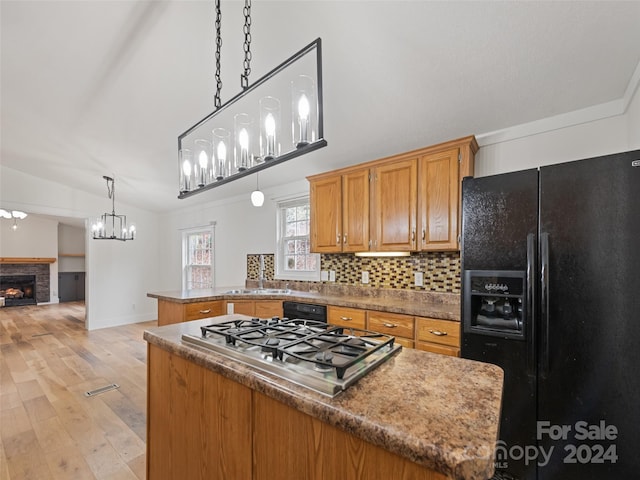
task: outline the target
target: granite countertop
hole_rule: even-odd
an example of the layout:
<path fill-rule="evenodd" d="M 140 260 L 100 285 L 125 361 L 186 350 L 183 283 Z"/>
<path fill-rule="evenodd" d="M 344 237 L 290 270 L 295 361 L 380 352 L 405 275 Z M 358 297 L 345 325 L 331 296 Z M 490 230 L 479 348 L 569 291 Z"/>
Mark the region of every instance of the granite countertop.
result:
<path fill-rule="evenodd" d="M 144 338 L 150 343 L 228 378 L 353 435 L 396 454 L 455 479 L 487 479 L 493 473 L 493 459 L 499 424 L 503 379 L 503 370 L 493 365 L 410 349 L 404 349 L 350 387 L 333 398 L 320 394 L 211 351 L 181 341 L 182 333 L 199 334 L 199 326 L 212 323 L 211 318 L 153 328 L 145 331 Z M 226 315 L 215 318 L 224 321 L 247 317 L 239 315 Z"/>
<path fill-rule="evenodd" d="M 312 291 L 292 290 L 287 294 L 232 294 L 226 293 L 233 290 L 240 290 L 247 287 L 226 287 L 222 288 L 181 291 L 149 292 L 148 297 L 176 303 L 189 303 L 220 300 L 285 300 L 381 311 L 456 321 L 460 321 L 460 310 L 459 295 L 444 293 L 422 292 L 395 290 L 340 288 L 325 289 L 320 291 Z"/>

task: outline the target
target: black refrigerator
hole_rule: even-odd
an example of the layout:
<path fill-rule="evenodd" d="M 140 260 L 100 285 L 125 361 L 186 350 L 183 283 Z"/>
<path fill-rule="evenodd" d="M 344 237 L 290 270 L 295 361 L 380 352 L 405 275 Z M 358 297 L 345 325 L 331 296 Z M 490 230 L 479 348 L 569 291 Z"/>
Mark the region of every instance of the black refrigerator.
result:
<path fill-rule="evenodd" d="M 495 460 L 497 478 L 551 480 L 599 480 L 640 478 L 640 150 L 492 176 L 463 179 L 461 264 L 462 291 L 461 357 L 498 364 L 505 372 L 501 422 Z"/>

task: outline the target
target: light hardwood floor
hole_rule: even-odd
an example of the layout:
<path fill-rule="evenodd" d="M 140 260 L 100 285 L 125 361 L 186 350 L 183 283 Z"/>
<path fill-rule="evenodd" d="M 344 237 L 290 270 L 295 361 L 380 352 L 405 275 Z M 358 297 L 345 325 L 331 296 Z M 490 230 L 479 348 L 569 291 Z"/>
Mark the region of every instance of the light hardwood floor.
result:
<path fill-rule="evenodd" d="M 157 325 L 155 321 L 88 332 L 84 328 L 85 307 L 80 303 L 66 303 L 55 305 L 0 308 L 0 480 L 95 479 L 145 479 L 146 396 L 146 343 L 142 337 L 144 329 Z M 114 383 L 121 388 L 87 398 L 83 393 Z"/>

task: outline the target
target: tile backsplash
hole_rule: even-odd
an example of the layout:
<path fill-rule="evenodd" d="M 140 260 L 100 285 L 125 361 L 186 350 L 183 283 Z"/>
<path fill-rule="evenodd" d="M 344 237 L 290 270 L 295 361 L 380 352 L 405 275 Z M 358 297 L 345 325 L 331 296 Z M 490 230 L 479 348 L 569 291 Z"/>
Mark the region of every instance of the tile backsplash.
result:
<path fill-rule="evenodd" d="M 357 257 L 351 254 L 321 254 L 321 270 L 332 270 L 336 272 L 336 281 L 331 283 L 364 287 L 435 292 L 460 293 L 460 256 L 458 252 L 422 252 L 412 254 L 408 257 Z M 257 280 L 259 275 L 259 254 L 248 254 L 247 259 L 247 280 Z M 265 280 L 274 280 L 274 254 L 264 254 Z M 418 287 L 414 285 L 414 272 L 422 272 L 424 276 L 424 286 Z M 369 284 L 361 284 L 362 271 L 369 271 Z M 311 283 L 330 283 L 328 282 L 307 282 Z"/>

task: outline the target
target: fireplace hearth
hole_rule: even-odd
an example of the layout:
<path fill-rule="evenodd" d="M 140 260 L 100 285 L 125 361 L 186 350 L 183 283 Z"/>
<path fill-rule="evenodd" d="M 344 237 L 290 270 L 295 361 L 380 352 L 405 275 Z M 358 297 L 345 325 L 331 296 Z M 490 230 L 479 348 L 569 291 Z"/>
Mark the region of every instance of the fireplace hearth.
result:
<path fill-rule="evenodd" d="M 5 306 L 36 305 L 36 275 L 0 275 L 0 297 L 4 297 L 4 302 Z"/>

